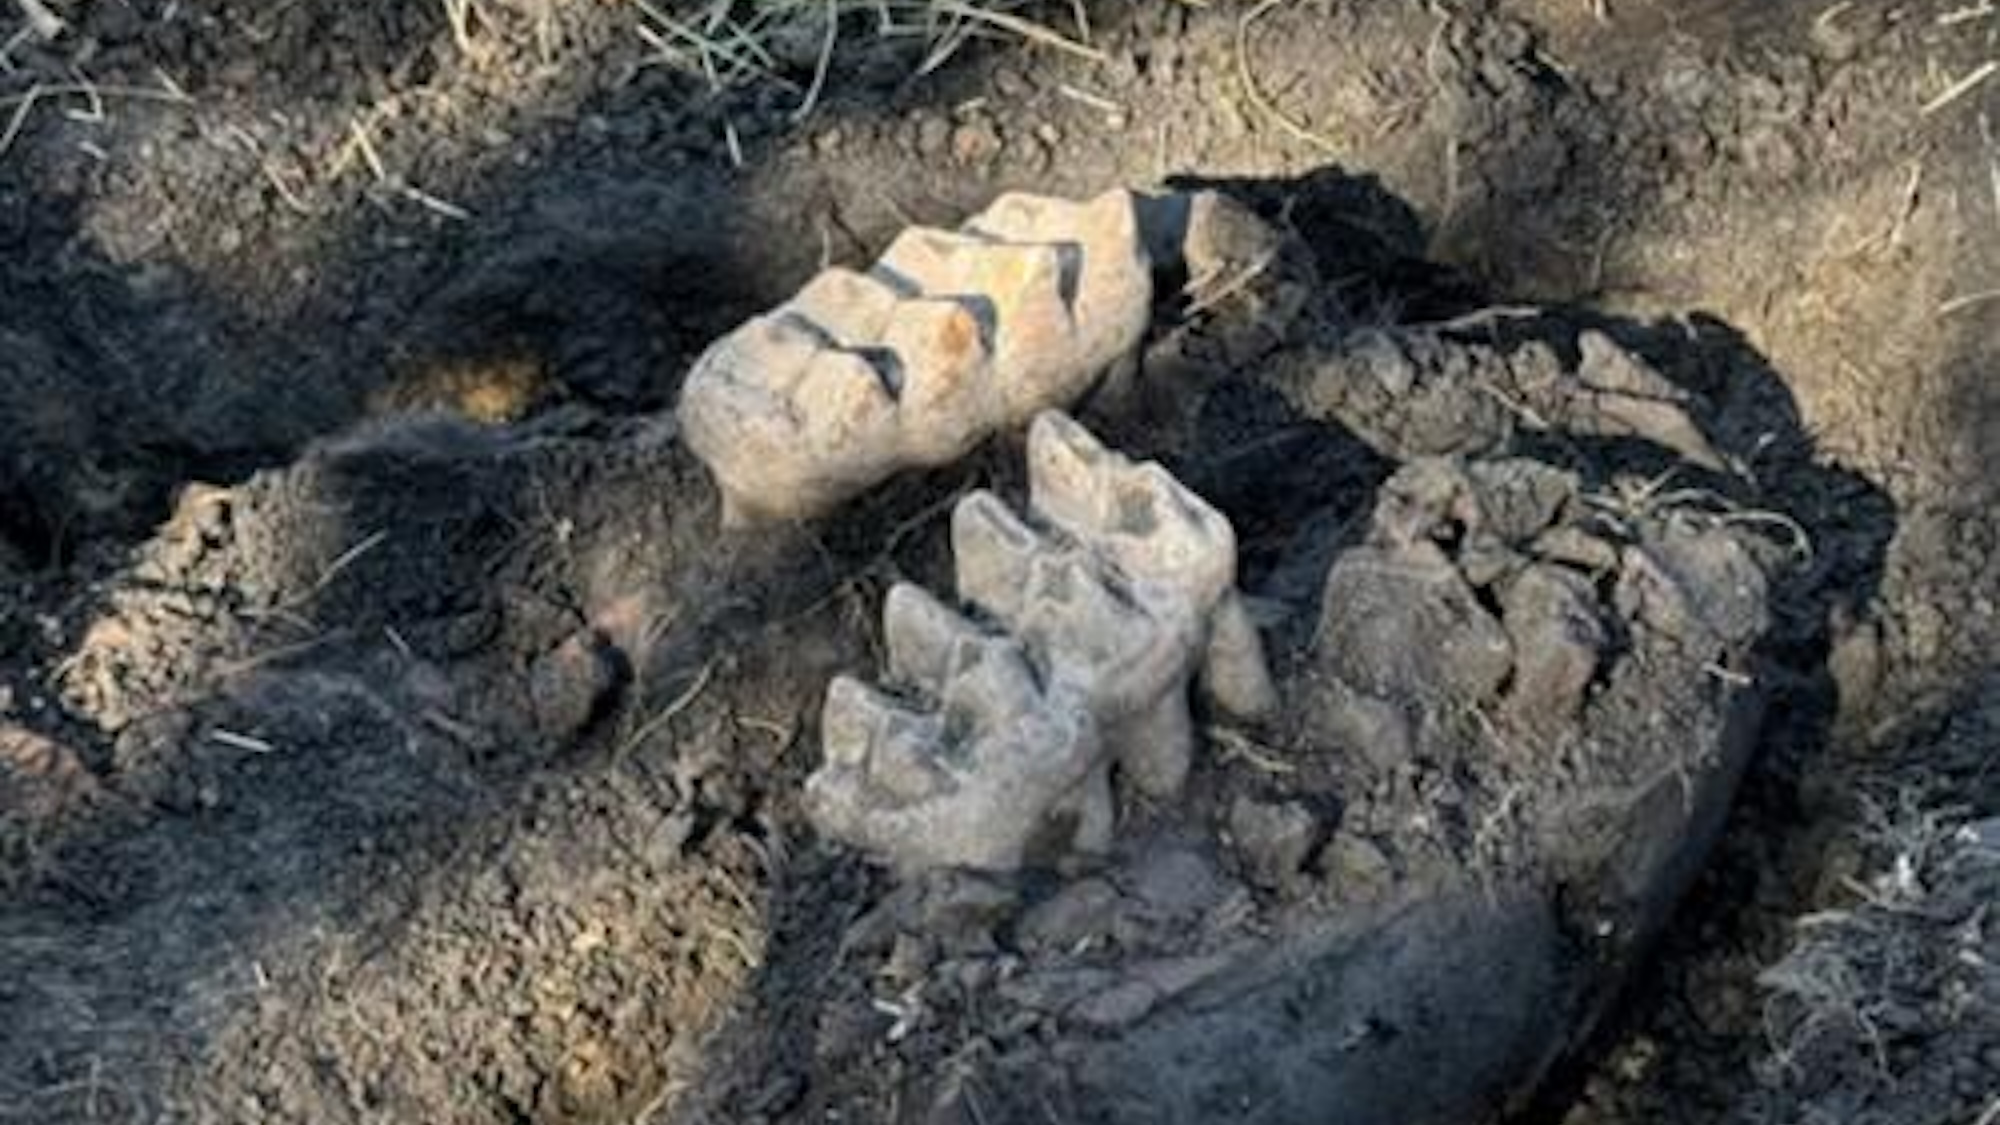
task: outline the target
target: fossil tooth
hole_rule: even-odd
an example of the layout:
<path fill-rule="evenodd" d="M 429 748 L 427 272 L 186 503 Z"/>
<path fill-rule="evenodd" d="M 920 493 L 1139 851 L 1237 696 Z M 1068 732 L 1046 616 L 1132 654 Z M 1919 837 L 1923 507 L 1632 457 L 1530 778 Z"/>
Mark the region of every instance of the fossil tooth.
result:
<path fill-rule="evenodd" d="M 911 227 L 866 272 L 832 267 L 813 278 L 786 304 L 722 337 L 697 360 L 684 383 L 676 412 L 685 441 L 719 481 L 727 524 L 816 517 L 903 468 L 946 464 L 965 455 L 990 434 L 1026 424 L 1038 411 L 1072 403 L 1088 392 L 1115 362 L 1135 351 L 1150 318 L 1151 274 L 1130 192 L 1109 192 L 1083 204 L 1030 196 L 1005 196 L 958 232 Z"/>

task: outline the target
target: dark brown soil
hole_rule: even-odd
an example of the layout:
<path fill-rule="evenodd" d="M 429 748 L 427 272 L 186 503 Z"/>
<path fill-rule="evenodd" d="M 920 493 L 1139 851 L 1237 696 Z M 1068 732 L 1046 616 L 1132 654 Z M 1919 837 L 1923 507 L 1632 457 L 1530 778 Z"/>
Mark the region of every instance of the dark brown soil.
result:
<path fill-rule="evenodd" d="M 1363 327 L 1486 363 L 1539 339 L 1571 359 L 1578 328 L 1601 328 L 1703 398 L 1710 435 L 1750 471 L 1735 501 L 1797 522 L 1811 558 L 1776 582 L 1763 733 L 1712 861 L 1593 1036 L 1552 1072 L 1522 1116 L 1576 1122 L 1886 1120 L 1984 1123 L 2000 1100 L 1990 887 L 1977 842 L 1913 855 L 1912 823 L 1949 835 L 2000 813 L 1992 718 L 1996 521 L 2000 77 L 1926 110 L 2000 47 L 2000 17 L 1942 0 L 1887 8 L 1737 0 L 1568 0 L 1092 6 L 1097 60 L 998 41 L 913 77 L 920 52 L 846 25 L 821 104 L 795 121 L 801 92 L 768 82 L 723 94 L 649 59 L 625 4 L 493 2 L 464 53 L 438 4 L 48 3 L 73 23 L 53 44 L 11 39 L 0 87 L 0 735 L 0 1120 L 797 1120 L 846 1105 L 852 1121 L 925 1111 L 881 1102 L 943 1058 L 972 1075 L 1009 1074 L 997 1013 L 940 1009 L 896 1036 L 869 989 L 974 960 L 964 949 L 906 948 L 856 922 L 909 916 L 977 945 L 980 889 L 904 890 L 810 837 L 795 805 L 826 677 L 875 666 L 873 620 L 890 578 L 939 574 L 939 505 L 967 482 L 1011 480 L 1007 450 L 870 498 L 835 522 L 782 535 L 717 538 L 710 488 L 658 419 L 696 349 L 827 262 L 860 262 L 907 222 L 950 220 L 1008 187 L 1064 194 L 1168 179 L 1227 186 L 1307 241 L 1342 356 Z M 1277 393 L 1199 413 L 1170 395 L 1115 436 L 1172 462 L 1238 522 L 1254 582 L 1284 584 L 1294 539 L 1359 516 L 1393 466 L 1380 448 L 1301 426 Z M 1304 341 L 1237 309 L 1240 332 L 1195 359 L 1283 382 Z M 1832 966 L 1870 977 L 1858 993 L 1801 985 Z"/>

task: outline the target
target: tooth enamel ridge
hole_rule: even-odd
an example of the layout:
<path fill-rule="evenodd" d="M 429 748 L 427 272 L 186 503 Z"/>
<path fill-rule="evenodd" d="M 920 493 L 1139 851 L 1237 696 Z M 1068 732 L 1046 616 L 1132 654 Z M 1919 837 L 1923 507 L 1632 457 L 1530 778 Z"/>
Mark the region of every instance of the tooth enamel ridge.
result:
<path fill-rule="evenodd" d="M 1271 705 L 1273 692 L 1260 638 L 1235 589 L 1236 542 L 1227 520 L 1157 465 L 1127 460 L 1059 411 L 1037 415 L 1028 436 L 1029 498 L 1024 516 L 987 491 L 971 492 L 954 509 L 950 528 L 958 596 L 979 621 L 910 584 L 894 587 L 884 606 L 888 692 L 841 677 L 829 689 L 823 722 L 825 762 L 808 783 L 808 809 L 823 832 L 881 856 L 902 870 L 952 865 L 999 870 L 1108 846 L 1113 817 L 1111 770 L 1143 795 L 1162 802 L 1180 797 L 1196 745 L 1187 692 L 1197 678 L 1219 708 L 1252 715 Z"/>
<path fill-rule="evenodd" d="M 1110 368 L 1137 348 L 1149 321 L 1153 279 L 1131 192 L 1112 191 L 1082 203 L 1024 194 L 1005 194 L 956 232 L 914 227 L 900 235 L 867 272 L 835 267 L 816 275 L 785 305 L 740 327 L 704 351 L 687 377 L 676 413 L 685 441 L 719 481 L 726 524 L 816 517 L 903 468 L 946 464 L 963 456 L 990 434 L 1022 425 L 1042 410 L 1074 403 Z"/>

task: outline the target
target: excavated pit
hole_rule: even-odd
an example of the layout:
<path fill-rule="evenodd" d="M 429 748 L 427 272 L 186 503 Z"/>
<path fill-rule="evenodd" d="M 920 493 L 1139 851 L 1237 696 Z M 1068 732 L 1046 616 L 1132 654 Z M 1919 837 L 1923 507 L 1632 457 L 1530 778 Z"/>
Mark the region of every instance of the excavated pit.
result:
<path fill-rule="evenodd" d="M 10 849 L 40 861 L 16 870 L 0 936 L 9 967 L 0 1090 L 97 1061 L 116 1065 L 97 1107 L 195 1121 L 413 1119 L 595 1121 L 648 1112 L 663 1120 L 1216 1121 L 1466 1121 L 1512 1111 L 1576 1048 L 1697 872 L 1759 730 L 1767 630 L 1796 546 L 1751 517 L 1759 496 L 1698 428 L 1704 405 L 1603 335 L 1569 331 L 1503 348 L 1425 329 L 1345 327 L 1288 235 L 1211 196 L 1180 236 L 1188 278 L 1246 261 L 1287 262 L 1191 316 L 1164 299 L 1138 358 L 1071 422 L 1053 414 L 937 473 L 900 477 L 813 523 L 728 529 L 725 499 L 668 416 L 622 419 L 570 408 L 499 429 L 430 416 L 373 423 L 228 489 L 193 489 L 97 600 L 60 682 L 70 711 L 108 734 L 110 761 L 90 772 L 60 743 L 9 743 Z M 1022 606 L 1094 574 L 1161 630 L 1158 682 L 1064 652 L 1128 635 L 1117 617 Z M 838 678 L 875 670 L 886 593 L 888 673 L 945 701 L 938 725 Z M 1267 450 L 1334 471 L 1276 489 Z M 871 795 L 807 775 L 861 762 L 883 789 Z M 969 520 L 1033 547 L 1019 576 Z M 942 794 L 986 805 L 894 817 Z M 1705 486 L 1661 491 L 1662 463 Z M 966 597 L 958 612 L 895 581 Z M 1012 661 L 1014 680 L 957 686 Z M 894 876 L 831 836 L 889 857 Z"/>

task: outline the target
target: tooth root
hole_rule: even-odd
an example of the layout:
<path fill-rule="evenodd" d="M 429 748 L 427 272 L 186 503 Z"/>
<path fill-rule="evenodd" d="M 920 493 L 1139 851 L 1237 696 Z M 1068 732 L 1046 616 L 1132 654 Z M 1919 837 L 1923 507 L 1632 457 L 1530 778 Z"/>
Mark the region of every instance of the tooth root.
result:
<path fill-rule="evenodd" d="M 807 437 L 813 450 L 821 452 L 830 463 L 855 459 L 857 455 L 881 457 L 891 448 L 896 416 L 896 404 L 880 373 L 868 359 L 853 352 L 825 351 L 809 366 L 793 393 L 794 406 L 810 427 Z"/>
<path fill-rule="evenodd" d="M 1261 636 L 1240 594 L 1232 590 L 1222 598 L 1212 618 L 1209 641 L 1201 672 L 1201 683 L 1205 693 L 1222 712 L 1244 719 L 1262 719 L 1275 711 L 1279 701 Z"/>
<path fill-rule="evenodd" d="M 753 497 L 747 496 L 724 483 L 719 490 L 721 497 L 721 525 L 725 530 L 738 531 L 755 525 L 758 521 L 760 513 Z"/>
<path fill-rule="evenodd" d="M 814 276 L 784 307 L 822 330 L 837 346 L 849 349 L 870 345 L 880 340 L 890 324 L 900 298 L 896 290 L 878 278 L 845 267 L 831 267 Z"/>
<path fill-rule="evenodd" d="M 1075 818 L 1072 847 L 1087 854 L 1099 854 L 1109 851 L 1112 842 L 1116 806 L 1111 787 L 1108 767 L 1101 765 L 1091 771 L 1062 809 Z"/>
<path fill-rule="evenodd" d="M 967 495 L 955 508 L 950 529 L 959 596 L 1004 621 L 1017 616 L 1036 554 L 1043 550 L 1042 539 L 993 494 L 982 489 Z"/>
<path fill-rule="evenodd" d="M 1184 690 L 1169 690 L 1154 705 L 1106 731 L 1106 743 L 1119 762 L 1123 776 L 1144 794 L 1158 800 L 1171 800 L 1180 794 L 1190 770 L 1195 742 L 1193 725 Z"/>

